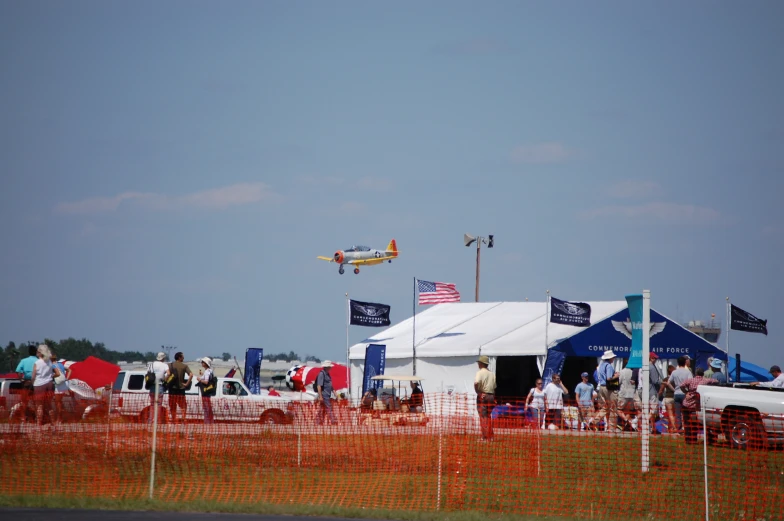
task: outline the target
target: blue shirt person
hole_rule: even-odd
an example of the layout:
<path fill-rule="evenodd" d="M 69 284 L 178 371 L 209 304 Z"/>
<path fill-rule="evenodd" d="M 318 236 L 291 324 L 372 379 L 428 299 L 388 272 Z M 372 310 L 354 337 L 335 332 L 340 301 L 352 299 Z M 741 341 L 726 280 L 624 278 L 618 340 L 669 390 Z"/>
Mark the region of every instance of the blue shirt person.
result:
<path fill-rule="evenodd" d="M 593 400 L 594 388 L 592 384 L 588 382 L 588 373 L 583 373 L 582 375 L 583 381 L 577 384 L 575 391 L 577 401 L 580 406 L 589 407 L 593 405 Z"/>
<path fill-rule="evenodd" d="M 319 392 L 317 398 L 320 405 L 319 409 L 318 420 L 319 424 L 323 424 L 325 419 L 328 418 L 331 424 L 336 424 L 335 416 L 332 409 L 331 396 L 333 392 L 333 386 L 330 371 L 333 366 L 332 361 L 326 360 L 322 363 L 322 370 L 317 376 L 316 381 L 316 385 Z"/>
<path fill-rule="evenodd" d="M 31 344 L 28 348 L 29 352 L 29 356 L 21 360 L 18 364 L 16 368 L 16 373 L 23 373 L 23 380 L 32 380 L 32 375 L 34 366 L 37 359 L 37 346 Z"/>

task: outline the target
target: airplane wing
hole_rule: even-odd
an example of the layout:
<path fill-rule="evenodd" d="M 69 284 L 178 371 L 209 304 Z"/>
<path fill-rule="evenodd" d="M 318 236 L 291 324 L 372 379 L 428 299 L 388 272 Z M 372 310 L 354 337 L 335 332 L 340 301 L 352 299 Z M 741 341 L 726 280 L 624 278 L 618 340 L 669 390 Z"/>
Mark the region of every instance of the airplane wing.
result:
<path fill-rule="evenodd" d="M 334 262 L 334 259 L 329 257 L 322 256 L 318 256 L 317 259 L 332 262 Z"/>
<path fill-rule="evenodd" d="M 344 264 L 357 265 L 374 265 L 382 263 L 388 259 L 382 258 L 373 258 L 371 259 L 359 259 L 348 261 Z"/>

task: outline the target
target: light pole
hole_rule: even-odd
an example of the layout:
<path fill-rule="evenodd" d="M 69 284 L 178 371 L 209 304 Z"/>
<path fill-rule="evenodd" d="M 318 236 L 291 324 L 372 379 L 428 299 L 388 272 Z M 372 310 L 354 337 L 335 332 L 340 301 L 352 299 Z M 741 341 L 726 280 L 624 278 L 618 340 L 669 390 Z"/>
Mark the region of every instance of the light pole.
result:
<path fill-rule="evenodd" d="M 490 234 L 486 238 L 481 236 L 474 237 L 468 234 L 464 234 L 464 245 L 468 247 L 475 242 L 476 244 L 476 270 L 475 293 L 475 302 L 479 302 L 479 291 L 480 269 L 480 257 L 481 245 L 482 243 L 486 244 L 488 248 L 493 248 L 494 244 L 494 235 Z"/>

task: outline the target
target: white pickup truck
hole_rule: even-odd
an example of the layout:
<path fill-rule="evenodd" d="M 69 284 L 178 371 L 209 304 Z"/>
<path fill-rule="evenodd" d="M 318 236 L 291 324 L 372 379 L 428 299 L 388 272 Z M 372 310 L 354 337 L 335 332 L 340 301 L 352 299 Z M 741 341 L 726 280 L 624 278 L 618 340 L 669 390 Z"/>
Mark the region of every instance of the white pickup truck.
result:
<path fill-rule="evenodd" d="M 750 386 L 746 384 L 735 384 L 731 386 L 699 386 L 697 390 L 703 401 L 703 408 L 707 430 L 707 439 L 712 442 L 719 434 L 723 434 L 733 448 L 743 449 L 750 448 L 763 448 L 784 442 L 784 389 L 779 389 Z M 698 416 L 700 423 L 704 420 L 701 412 Z"/>
<path fill-rule="evenodd" d="M 212 398 L 213 418 L 218 422 L 257 422 L 275 424 L 288 424 L 293 422 L 297 412 L 297 403 L 315 401 L 315 395 L 310 393 L 295 393 L 285 392 L 280 396 L 271 396 L 266 393 L 258 395 L 252 394 L 240 379 L 219 377 L 216 395 Z M 111 403 L 111 412 L 139 422 L 147 422 L 153 413 L 149 391 L 144 389 L 145 371 L 121 371 L 115 380 Z M 201 397 L 197 388 L 194 384 L 186 393 L 186 420 L 191 421 L 203 421 L 203 412 Z M 163 423 L 170 421 L 169 396 L 163 393 L 161 404 L 165 413 L 159 416 L 159 421 Z"/>

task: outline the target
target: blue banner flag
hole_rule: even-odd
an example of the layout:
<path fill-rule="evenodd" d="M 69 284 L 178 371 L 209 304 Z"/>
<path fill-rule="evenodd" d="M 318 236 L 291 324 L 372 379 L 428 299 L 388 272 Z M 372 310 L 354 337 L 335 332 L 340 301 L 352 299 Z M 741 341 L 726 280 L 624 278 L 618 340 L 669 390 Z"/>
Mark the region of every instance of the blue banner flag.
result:
<path fill-rule="evenodd" d="M 641 368 L 643 362 L 642 358 L 643 342 L 643 296 L 639 294 L 634 295 L 628 295 L 625 297 L 627 302 L 629 312 L 631 331 L 631 352 L 627 366 L 629 368 Z"/>
<path fill-rule="evenodd" d="M 545 365 L 543 371 L 543 387 L 552 381 L 553 374 L 560 374 L 564 366 L 566 358 L 566 353 L 550 349 L 547 354 Z"/>
<path fill-rule="evenodd" d="M 260 380 L 260 371 L 263 354 L 263 348 L 246 348 L 245 362 L 244 383 L 252 394 L 260 394 L 261 387 Z"/>
<path fill-rule="evenodd" d="M 374 376 L 383 375 L 385 367 L 385 357 L 386 345 L 371 344 L 367 346 L 364 367 L 362 391 L 363 396 L 369 389 L 382 387 L 383 382 L 370 380 Z"/>

